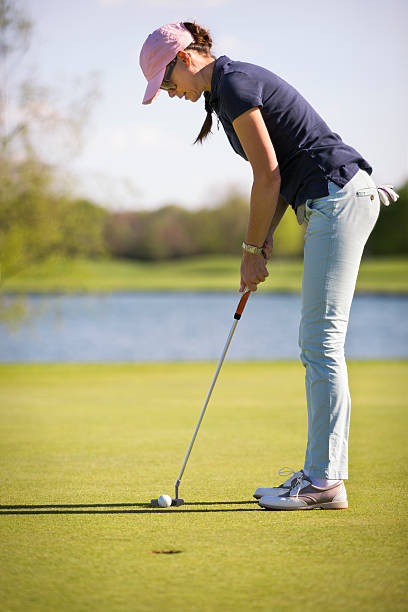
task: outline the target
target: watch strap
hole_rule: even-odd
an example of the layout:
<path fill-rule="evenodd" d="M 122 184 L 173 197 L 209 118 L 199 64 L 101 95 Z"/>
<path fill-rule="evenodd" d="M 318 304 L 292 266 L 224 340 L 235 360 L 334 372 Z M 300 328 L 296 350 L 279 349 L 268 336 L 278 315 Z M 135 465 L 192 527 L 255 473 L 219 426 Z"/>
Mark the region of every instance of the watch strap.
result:
<path fill-rule="evenodd" d="M 247 252 L 251 254 L 263 254 L 263 247 L 258 247 L 253 245 L 247 244 L 244 240 L 241 247 Z"/>

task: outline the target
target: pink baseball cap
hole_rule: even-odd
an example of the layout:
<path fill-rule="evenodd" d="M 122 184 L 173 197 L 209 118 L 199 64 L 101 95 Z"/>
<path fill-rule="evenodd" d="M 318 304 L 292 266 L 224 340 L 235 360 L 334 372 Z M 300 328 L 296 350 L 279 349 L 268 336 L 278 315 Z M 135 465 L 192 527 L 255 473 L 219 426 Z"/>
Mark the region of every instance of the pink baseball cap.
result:
<path fill-rule="evenodd" d="M 145 77 L 148 82 L 143 100 L 143 104 L 149 104 L 155 100 L 160 92 L 160 87 L 164 77 L 167 64 L 175 58 L 178 52 L 187 48 L 194 40 L 192 35 L 182 22 L 171 24 L 167 24 L 157 29 L 149 35 L 142 47 L 140 54 L 140 65 Z"/>

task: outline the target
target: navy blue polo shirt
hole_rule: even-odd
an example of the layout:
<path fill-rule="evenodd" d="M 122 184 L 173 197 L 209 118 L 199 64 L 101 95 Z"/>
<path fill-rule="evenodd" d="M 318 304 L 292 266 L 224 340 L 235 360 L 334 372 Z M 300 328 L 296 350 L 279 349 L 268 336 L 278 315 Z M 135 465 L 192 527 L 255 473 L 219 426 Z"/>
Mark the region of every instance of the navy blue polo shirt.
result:
<path fill-rule="evenodd" d="M 243 113 L 254 107 L 259 107 L 273 144 L 279 165 L 281 178 L 281 195 L 294 209 L 308 199 L 322 197 L 328 195 L 328 179 L 342 188 L 353 177 L 360 168 L 371 174 L 372 168 L 357 151 L 343 142 L 339 135 L 335 134 L 306 100 L 300 95 L 298 91 L 274 73 L 257 65 L 232 60 L 225 56 L 221 56 L 215 61 L 212 78 L 210 104 L 217 115 L 235 152 L 248 160 L 233 127 L 233 121 Z"/>

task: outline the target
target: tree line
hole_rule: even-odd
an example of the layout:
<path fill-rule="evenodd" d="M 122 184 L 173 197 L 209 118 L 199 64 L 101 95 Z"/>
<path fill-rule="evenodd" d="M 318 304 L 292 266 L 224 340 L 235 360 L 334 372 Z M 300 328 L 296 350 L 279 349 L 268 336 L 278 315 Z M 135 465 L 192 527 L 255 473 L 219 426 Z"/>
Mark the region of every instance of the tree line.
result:
<path fill-rule="evenodd" d="M 249 210 L 249 200 L 238 192 L 232 192 L 217 204 L 191 211 L 172 204 L 150 212 L 124 212 L 110 213 L 106 219 L 104 234 L 106 251 L 114 257 L 144 260 L 157 260 L 208 254 L 240 254 L 242 241 L 246 232 Z M 387 207 L 381 206 L 380 215 L 374 230 L 365 248 L 365 255 L 372 256 L 403 255 L 408 254 L 408 241 L 406 237 L 406 229 L 408 225 L 408 180 L 399 190 L 400 198 L 398 202 Z M 302 257 L 303 251 L 305 225 L 299 228 L 293 211 L 289 208 L 276 231 L 274 246 L 275 256 L 286 257 Z"/>
<path fill-rule="evenodd" d="M 106 256 L 129 259 L 151 261 L 211 254 L 239 255 L 247 226 L 249 207 L 248 199 L 238 192 L 230 192 L 220 202 L 195 210 L 188 210 L 176 205 L 167 205 L 157 210 L 112 212 L 86 199 L 75 198 L 55 190 L 53 169 L 35 158 L 27 156 L 22 161 L 10 161 L 2 154 L 0 161 L 0 259 L 2 279 L 6 278 L 35 262 L 53 255 L 95 257 Z M 399 191 L 401 200 L 387 208 L 382 207 L 379 219 L 366 247 L 366 255 L 402 255 L 408 253 L 406 230 L 408 226 L 408 180 Z M 301 257 L 303 249 L 303 227 L 299 228 L 292 210 L 288 210 L 276 232 L 275 256 Z"/>
<path fill-rule="evenodd" d="M 105 256 L 150 261 L 210 254 L 239 254 L 246 229 L 249 207 L 247 199 L 237 192 L 231 192 L 219 202 L 197 210 L 188 210 L 176 205 L 168 205 L 154 211 L 134 211 L 112 212 L 84 198 L 74 198 L 67 193 L 55 189 L 55 170 L 34 156 L 27 156 L 21 161 L 12 161 L 0 153 L 0 253 L 1 275 L 3 280 L 36 262 L 57 255 L 68 257 L 98 257 Z M 281 238 L 277 243 L 277 252 L 282 255 L 295 256 L 301 252 L 303 237 L 293 216 L 284 220 L 279 231 Z"/>

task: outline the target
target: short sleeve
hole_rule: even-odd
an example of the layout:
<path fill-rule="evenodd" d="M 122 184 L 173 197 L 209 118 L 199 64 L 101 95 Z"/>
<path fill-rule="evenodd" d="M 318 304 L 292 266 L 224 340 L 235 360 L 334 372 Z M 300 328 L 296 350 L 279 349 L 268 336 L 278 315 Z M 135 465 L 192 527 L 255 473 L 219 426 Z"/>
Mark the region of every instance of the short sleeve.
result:
<path fill-rule="evenodd" d="M 262 94 L 262 85 L 258 79 L 251 77 L 244 72 L 236 71 L 235 72 L 227 74 L 223 78 L 220 90 L 220 113 L 224 115 L 231 123 L 238 117 L 245 112 L 255 107 L 263 107 Z"/>

